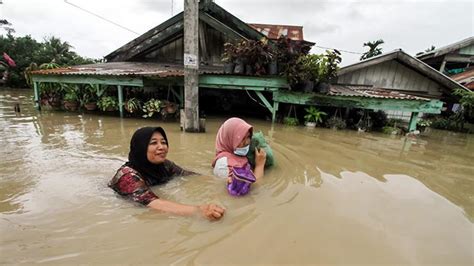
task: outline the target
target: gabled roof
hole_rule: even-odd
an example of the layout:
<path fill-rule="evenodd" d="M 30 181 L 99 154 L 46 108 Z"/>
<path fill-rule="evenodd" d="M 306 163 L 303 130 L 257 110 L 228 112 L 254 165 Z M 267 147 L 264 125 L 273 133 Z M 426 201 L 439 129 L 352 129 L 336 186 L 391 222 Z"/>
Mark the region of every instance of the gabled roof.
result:
<path fill-rule="evenodd" d="M 382 63 L 388 61 L 392 60 L 396 60 L 433 80 L 452 90 L 458 88 L 462 88 L 468 90 L 464 86 L 453 80 L 447 76 L 434 69 L 425 63 L 418 59 L 406 53 L 403 50 L 399 49 L 391 52 L 380 55 L 346 66 L 342 68 L 338 71 L 338 75 L 343 75 L 347 73 L 352 72 L 364 68 Z"/>
<path fill-rule="evenodd" d="M 428 59 L 437 57 L 442 56 L 455 51 L 471 45 L 474 45 L 474 36 L 470 37 L 460 41 L 440 48 L 421 54 L 417 56 L 417 58 L 423 61 L 427 60 Z"/>
<path fill-rule="evenodd" d="M 108 61 L 128 61 L 139 55 L 161 47 L 177 38 L 183 34 L 184 24 L 184 13 L 182 12 L 173 17 L 138 37 L 109 54 L 104 57 Z M 261 33 L 228 12 L 218 5 L 213 2 L 207 1 L 201 1 L 199 4 L 199 19 L 205 23 L 234 39 L 248 39 L 259 40 L 266 37 Z"/>

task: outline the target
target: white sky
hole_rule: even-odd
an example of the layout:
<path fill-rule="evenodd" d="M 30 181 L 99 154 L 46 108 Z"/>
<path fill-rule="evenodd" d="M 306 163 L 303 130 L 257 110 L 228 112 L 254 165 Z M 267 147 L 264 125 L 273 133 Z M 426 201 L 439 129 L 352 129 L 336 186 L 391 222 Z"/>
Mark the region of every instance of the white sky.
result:
<path fill-rule="evenodd" d="M 361 1 L 351 0 L 272 0 L 215 0 L 216 3 L 245 22 L 254 23 L 302 25 L 305 39 L 316 43 L 316 45 L 358 52 L 365 52 L 362 43 L 382 38 L 385 42 L 383 48 L 385 52 L 400 48 L 413 55 L 433 45 L 440 47 L 474 35 L 474 1 L 462 0 L 365 0 Z M 136 37 L 136 35 L 67 4 L 62 0 L 0 0 L 0 19 L 7 19 L 16 31 L 15 36 L 29 35 L 40 41 L 46 36 L 56 36 L 71 44 L 80 55 L 95 58 L 101 58 Z M 68 0 L 69 2 L 91 11 L 141 34 L 170 18 L 173 3 L 173 15 L 183 10 L 183 0 Z M 358 61 L 359 55 L 344 53 L 342 66 Z M 324 49 L 313 48 L 312 52 L 319 53 Z M 6 34 L 2 29 L 1 34 Z"/>

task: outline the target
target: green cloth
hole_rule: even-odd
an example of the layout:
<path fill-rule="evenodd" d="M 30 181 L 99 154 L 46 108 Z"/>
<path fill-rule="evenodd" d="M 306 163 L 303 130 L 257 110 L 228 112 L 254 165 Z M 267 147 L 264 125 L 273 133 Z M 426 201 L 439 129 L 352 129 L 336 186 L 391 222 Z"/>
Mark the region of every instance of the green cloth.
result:
<path fill-rule="evenodd" d="M 274 165 L 275 163 L 273 153 L 271 148 L 266 141 L 264 136 L 262 132 L 260 130 L 259 132 L 253 133 L 250 145 L 249 152 L 247 155 L 249 162 L 252 166 L 255 166 L 255 148 L 262 148 L 265 150 L 266 154 L 266 158 L 265 167 L 269 167 Z"/>

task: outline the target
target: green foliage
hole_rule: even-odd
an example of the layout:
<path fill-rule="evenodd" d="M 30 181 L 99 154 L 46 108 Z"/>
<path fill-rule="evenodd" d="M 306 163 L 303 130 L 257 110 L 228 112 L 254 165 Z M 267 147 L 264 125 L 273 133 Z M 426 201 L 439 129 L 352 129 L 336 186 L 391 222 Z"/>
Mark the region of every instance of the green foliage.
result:
<path fill-rule="evenodd" d="M 155 113 L 159 113 L 161 109 L 161 101 L 153 98 L 151 99 L 145 103 L 142 109 L 142 110 L 144 113 L 143 117 L 145 118 L 149 118 L 153 116 Z"/>
<path fill-rule="evenodd" d="M 453 94 L 460 97 L 459 103 L 461 104 L 463 114 L 465 118 L 470 120 L 474 119 L 474 92 L 458 88 L 458 89 L 455 90 Z"/>
<path fill-rule="evenodd" d="M 80 100 L 82 105 L 83 104 L 96 103 L 98 99 L 97 90 L 97 88 L 92 84 L 87 84 L 82 87 L 82 96 Z"/>
<path fill-rule="evenodd" d="M 381 39 L 379 39 L 379 40 L 371 42 L 370 41 L 366 43 L 363 44 L 363 47 L 368 47 L 369 49 L 367 52 L 363 53 L 363 54 L 360 59 L 360 60 L 364 60 L 378 55 L 382 54 L 382 47 L 377 47 L 385 42 Z"/>
<path fill-rule="evenodd" d="M 110 96 L 104 96 L 102 97 L 101 97 L 97 104 L 99 108 L 103 111 L 110 111 L 117 110 L 118 108 L 118 101 L 116 97 Z"/>
<path fill-rule="evenodd" d="M 65 92 L 63 99 L 66 101 L 77 102 L 79 99 L 77 88 L 71 85 L 67 84 L 63 84 L 63 89 Z"/>
<path fill-rule="evenodd" d="M 335 129 L 345 129 L 346 127 L 347 126 L 345 121 L 341 118 L 336 116 L 333 116 L 327 120 L 326 123 L 327 127 Z"/>
<path fill-rule="evenodd" d="M 319 110 L 313 106 L 304 109 L 308 113 L 304 116 L 305 122 L 314 122 L 317 124 L 322 122 L 322 117 L 327 115 L 326 113 Z"/>
<path fill-rule="evenodd" d="M 129 113 L 134 113 L 142 109 L 142 104 L 140 100 L 136 98 L 129 98 L 125 103 L 125 107 Z"/>
<path fill-rule="evenodd" d="M 302 65 L 302 72 L 301 76 L 303 80 L 309 80 L 319 82 L 329 82 L 337 77 L 338 65 L 342 59 L 339 51 L 335 50 L 331 51 L 327 50 L 325 54 L 319 54 L 304 55 L 299 58 L 297 63 Z"/>
<path fill-rule="evenodd" d="M 417 126 L 422 127 L 427 127 L 431 126 L 432 122 L 429 120 L 421 119 L 417 121 Z"/>
<path fill-rule="evenodd" d="M 61 41 L 59 38 L 53 37 L 45 38 L 42 42 L 38 42 L 29 35 L 21 37 L 16 37 L 11 34 L 7 34 L 6 36 L 0 34 L 0 51 L 5 52 L 14 60 L 17 66 L 9 69 L 10 74 L 6 85 L 12 87 L 25 87 L 29 84 L 28 77 L 25 72 L 27 70 L 33 70 L 32 63 L 42 66 L 40 65 L 47 63 L 52 63 L 62 67 L 63 66 L 80 64 L 93 63 L 95 60 L 84 58 L 71 51 L 72 46 L 66 42 Z"/>
<path fill-rule="evenodd" d="M 286 117 L 283 119 L 283 123 L 286 125 L 291 126 L 298 126 L 299 124 L 299 122 L 297 118 L 291 117 Z"/>

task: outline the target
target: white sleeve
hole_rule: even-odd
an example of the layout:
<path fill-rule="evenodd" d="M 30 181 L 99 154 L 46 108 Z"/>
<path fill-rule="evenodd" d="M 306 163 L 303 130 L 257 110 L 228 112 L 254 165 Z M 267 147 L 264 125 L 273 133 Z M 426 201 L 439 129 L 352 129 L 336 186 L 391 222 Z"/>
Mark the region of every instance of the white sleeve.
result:
<path fill-rule="evenodd" d="M 216 162 L 214 167 L 213 172 L 214 175 L 219 177 L 226 178 L 228 177 L 229 170 L 228 169 L 227 157 L 220 157 Z"/>

